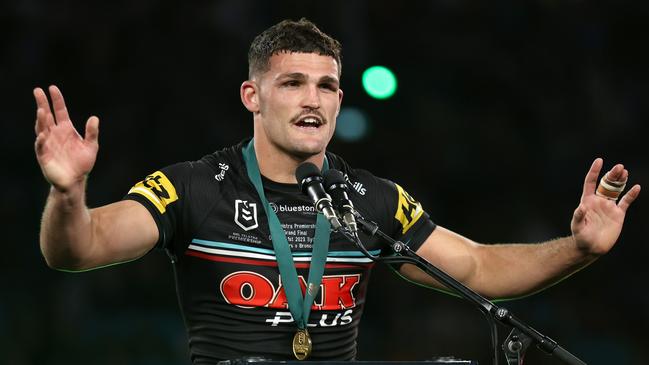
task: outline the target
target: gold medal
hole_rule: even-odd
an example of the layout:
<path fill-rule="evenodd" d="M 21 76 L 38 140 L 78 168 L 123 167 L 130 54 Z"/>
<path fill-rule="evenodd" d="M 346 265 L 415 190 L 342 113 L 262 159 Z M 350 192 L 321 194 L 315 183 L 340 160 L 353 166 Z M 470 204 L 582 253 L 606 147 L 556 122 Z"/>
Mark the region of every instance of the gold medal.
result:
<path fill-rule="evenodd" d="M 292 344 L 294 356 L 299 360 L 305 360 L 311 354 L 312 348 L 312 341 L 306 329 L 299 329 L 294 336 Z"/>

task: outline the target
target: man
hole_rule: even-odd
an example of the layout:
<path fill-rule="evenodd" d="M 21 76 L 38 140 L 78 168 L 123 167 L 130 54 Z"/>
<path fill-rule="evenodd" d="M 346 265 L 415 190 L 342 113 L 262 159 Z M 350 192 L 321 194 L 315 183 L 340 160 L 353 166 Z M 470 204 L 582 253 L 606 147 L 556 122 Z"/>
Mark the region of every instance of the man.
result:
<path fill-rule="evenodd" d="M 213 363 L 218 360 L 253 355 L 276 359 L 305 358 L 316 359 L 353 359 L 356 352 L 356 339 L 371 263 L 315 212 L 312 203 L 296 187 L 295 169 L 304 162 L 313 162 L 320 170 L 339 169 L 356 189 L 351 197 L 357 210 L 391 236 L 408 243 L 417 253 L 487 297 L 514 297 L 537 291 L 588 265 L 611 248 L 619 237 L 627 209 L 640 193 L 638 184 L 616 201 L 629 172 L 617 164 L 606 175 L 596 195 L 597 180 L 604 161 L 596 158 L 586 176 L 582 196 L 571 223 L 572 235 L 535 245 L 499 244 L 483 245 L 434 224 L 418 203 L 398 185 L 347 165 L 340 157 L 325 151 L 334 130 L 343 95 L 340 85 L 340 44 L 304 19 L 297 22 L 284 21 L 263 32 L 252 43 L 249 54 L 249 79 L 240 86 L 242 104 L 253 114 L 254 138 L 191 162 L 180 163 L 158 170 L 133 187 L 122 201 L 89 210 L 84 201 L 86 177 L 94 165 L 98 147 L 98 117 L 89 117 L 83 139 L 72 127 L 61 92 L 54 86 L 49 87 L 52 109 L 43 90 L 34 90 L 37 106 L 35 153 L 44 175 L 52 186 L 44 211 L 41 230 L 41 248 L 47 262 L 52 268 L 81 271 L 139 258 L 155 247 L 166 249 L 174 264 L 180 301 L 188 332 L 191 357 L 194 364 Z M 409 264 L 399 268 L 406 277 L 435 287 L 440 285 Z M 360 235 L 369 250 L 375 254 L 391 254 L 383 241 Z"/>

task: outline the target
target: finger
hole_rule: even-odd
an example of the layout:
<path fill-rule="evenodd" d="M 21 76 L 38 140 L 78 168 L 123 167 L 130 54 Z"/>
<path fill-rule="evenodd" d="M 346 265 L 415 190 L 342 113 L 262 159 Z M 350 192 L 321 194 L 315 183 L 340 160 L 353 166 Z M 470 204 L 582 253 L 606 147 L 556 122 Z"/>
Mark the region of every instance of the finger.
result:
<path fill-rule="evenodd" d="M 623 165 L 621 164 L 616 164 L 608 173 L 606 178 L 610 181 L 624 181 L 622 177 L 625 170 Z"/>
<path fill-rule="evenodd" d="M 50 96 L 52 100 L 52 104 L 56 121 L 58 123 L 64 122 L 70 120 L 63 96 L 60 90 L 55 86 L 53 85 L 49 87 Z"/>
<path fill-rule="evenodd" d="M 46 112 L 50 112 L 50 108 L 49 103 L 47 97 L 45 93 L 41 88 L 38 87 L 33 90 L 33 94 L 35 98 L 37 106 L 37 109 L 40 108 L 44 109 Z"/>
<path fill-rule="evenodd" d="M 95 116 L 91 116 L 88 120 L 86 124 L 85 133 L 85 139 L 87 142 L 94 143 L 98 143 L 99 125 L 99 120 L 100 119 Z"/>
<path fill-rule="evenodd" d="M 53 116 L 43 108 L 38 108 L 37 113 L 35 125 L 35 131 L 36 135 L 37 135 L 43 132 L 48 132 L 50 128 L 54 126 Z"/>
<path fill-rule="evenodd" d="M 603 160 L 600 158 L 596 158 L 592 164 L 585 178 L 582 196 L 583 199 L 586 196 L 594 194 L 597 184 L 597 180 L 603 164 Z"/>
<path fill-rule="evenodd" d="M 641 190 L 641 186 L 639 185 L 634 185 L 620 200 L 618 204 L 618 205 L 622 211 L 626 212 L 628 208 L 639 195 Z"/>
<path fill-rule="evenodd" d="M 628 171 L 629 170 L 625 169 L 624 168 L 619 181 L 626 182 L 628 179 Z"/>
<path fill-rule="evenodd" d="M 37 107 L 35 129 L 36 134 L 48 129 L 48 119 L 45 117 L 52 112 L 51 111 L 47 97 L 44 91 L 40 88 L 36 88 L 33 90 L 33 94 L 36 101 Z"/>

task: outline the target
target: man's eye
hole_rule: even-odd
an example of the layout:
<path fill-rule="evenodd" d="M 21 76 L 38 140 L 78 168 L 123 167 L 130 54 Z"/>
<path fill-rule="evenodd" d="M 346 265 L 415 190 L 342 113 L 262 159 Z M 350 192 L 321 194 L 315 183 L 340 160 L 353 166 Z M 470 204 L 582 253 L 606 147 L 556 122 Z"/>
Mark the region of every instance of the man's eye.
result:
<path fill-rule="evenodd" d="M 337 89 L 334 85 L 330 84 L 321 84 L 320 87 L 326 89 L 330 91 L 336 91 Z"/>
<path fill-rule="evenodd" d="M 290 80 L 283 83 L 284 86 L 291 87 L 296 87 L 300 85 L 299 81 L 294 80 Z"/>

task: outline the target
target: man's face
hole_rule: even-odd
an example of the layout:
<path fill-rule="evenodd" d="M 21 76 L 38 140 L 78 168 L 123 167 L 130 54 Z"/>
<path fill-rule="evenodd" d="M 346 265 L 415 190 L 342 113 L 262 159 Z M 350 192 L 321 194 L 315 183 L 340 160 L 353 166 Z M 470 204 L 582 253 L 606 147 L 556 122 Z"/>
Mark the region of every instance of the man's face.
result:
<path fill-rule="evenodd" d="M 283 52 L 270 57 L 270 70 L 253 78 L 257 85 L 259 111 L 257 115 L 255 131 L 264 135 L 255 135 L 256 139 L 269 143 L 283 152 L 299 158 L 305 158 L 323 152 L 333 135 L 342 97 L 342 91 L 339 87 L 338 65 L 334 58 L 311 53 L 293 53 Z"/>

